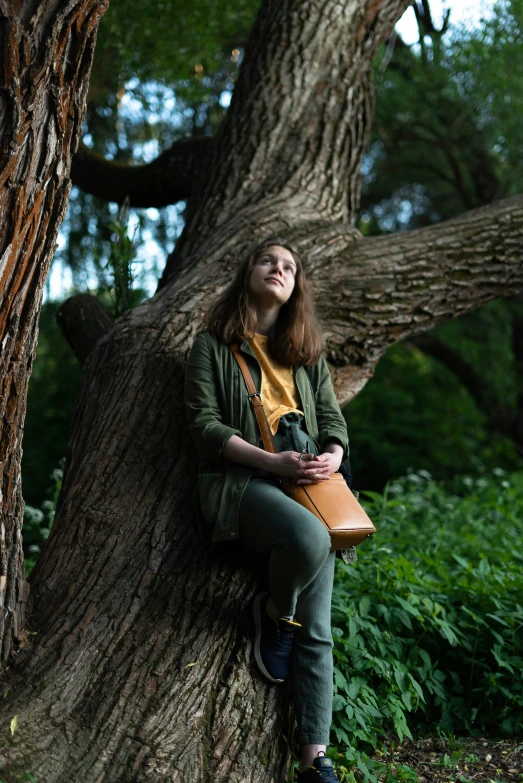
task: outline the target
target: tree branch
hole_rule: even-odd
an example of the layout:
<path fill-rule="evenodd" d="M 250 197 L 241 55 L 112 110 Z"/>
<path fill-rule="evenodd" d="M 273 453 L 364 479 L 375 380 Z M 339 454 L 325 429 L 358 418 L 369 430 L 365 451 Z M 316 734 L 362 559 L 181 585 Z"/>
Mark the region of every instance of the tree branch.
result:
<path fill-rule="evenodd" d="M 433 20 L 429 0 L 419 0 L 419 2 L 414 1 L 412 4 L 420 29 L 420 38 L 424 37 L 420 27 L 424 28 L 426 34 L 440 37 L 447 31 L 450 14 L 450 9 L 447 9 L 443 18 L 441 28 L 437 29 Z"/>
<path fill-rule="evenodd" d="M 339 376 L 337 390 L 341 400 L 346 401 L 361 388 L 353 385 L 354 368 L 372 368 L 389 345 L 433 327 L 501 296 L 516 293 L 523 288 L 523 194 L 469 212 L 431 227 L 396 234 L 357 240 L 334 227 L 313 232 L 307 241 L 310 247 L 309 273 L 316 292 L 318 308 L 326 328 L 330 362 L 346 369 Z"/>
<path fill-rule="evenodd" d="M 134 166 L 111 161 L 82 144 L 73 158 L 71 173 L 73 183 L 85 192 L 105 200 L 122 204 L 127 196 L 132 207 L 163 207 L 197 194 L 206 173 L 214 141 L 208 137 L 196 137 L 178 141 L 148 164 Z"/>
<path fill-rule="evenodd" d="M 77 359 L 82 365 L 100 337 L 113 326 L 113 321 L 99 300 L 90 294 L 80 294 L 69 298 L 62 304 L 56 315 L 56 321 Z"/>
<path fill-rule="evenodd" d="M 170 312 L 192 313 L 191 328 L 197 329 L 208 306 L 218 290 L 229 283 L 235 266 L 252 243 L 271 233 L 284 236 L 303 252 L 305 268 L 311 283 L 326 340 L 327 357 L 334 369 L 334 382 L 340 403 L 346 403 L 361 390 L 373 372 L 377 362 L 391 344 L 420 333 L 502 296 L 514 295 L 523 289 L 523 194 L 472 211 L 430 227 L 376 237 L 363 238 L 357 230 L 339 223 L 286 212 L 286 204 L 268 205 L 264 210 L 247 207 L 218 228 L 212 241 L 201 243 L 197 252 L 189 256 L 166 278 L 157 295 L 168 297 Z"/>

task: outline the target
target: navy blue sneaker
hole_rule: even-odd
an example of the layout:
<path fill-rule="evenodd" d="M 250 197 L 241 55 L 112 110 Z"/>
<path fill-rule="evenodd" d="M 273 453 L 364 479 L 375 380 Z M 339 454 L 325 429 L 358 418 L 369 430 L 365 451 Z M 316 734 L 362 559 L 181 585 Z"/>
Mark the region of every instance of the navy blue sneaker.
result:
<path fill-rule="evenodd" d="M 268 612 L 267 605 L 270 597 L 268 593 L 261 593 L 254 599 L 253 610 L 256 632 L 254 650 L 256 663 L 262 674 L 272 683 L 282 683 L 288 677 L 294 632 L 301 627 L 299 623 L 282 618 L 275 620 Z"/>
<path fill-rule="evenodd" d="M 297 783 L 339 783 L 339 779 L 335 771 L 332 760 L 324 756 L 318 756 L 313 761 L 312 765 L 306 768 L 303 772 L 299 772 L 297 776 Z"/>

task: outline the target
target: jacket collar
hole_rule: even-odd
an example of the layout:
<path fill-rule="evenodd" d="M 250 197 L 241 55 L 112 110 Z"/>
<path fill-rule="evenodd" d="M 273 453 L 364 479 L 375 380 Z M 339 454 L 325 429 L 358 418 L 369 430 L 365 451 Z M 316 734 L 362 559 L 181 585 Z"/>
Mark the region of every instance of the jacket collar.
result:
<path fill-rule="evenodd" d="M 256 357 L 248 341 L 244 340 L 240 345 L 240 350 L 247 353 L 253 357 L 256 358 Z"/>

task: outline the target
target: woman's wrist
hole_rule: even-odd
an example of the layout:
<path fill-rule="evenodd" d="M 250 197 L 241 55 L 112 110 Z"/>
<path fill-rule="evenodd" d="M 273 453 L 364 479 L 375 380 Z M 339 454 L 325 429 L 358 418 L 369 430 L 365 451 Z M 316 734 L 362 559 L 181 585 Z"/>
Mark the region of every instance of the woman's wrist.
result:
<path fill-rule="evenodd" d="M 343 447 L 337 439 L 330 439 L 323 444 L 322 453 L 326 453 L 334 456 L 340 460 L 340 465 L 343 458 Z"/>
<path fill-rule="evenodd" d="M 260 468 L 269 472 L 271 472 L 274 470 L 277 454 L 273 453 L 260 449 L 261 454 L 260 457 L 262 464 Z"/>
<path fill-rule="evenodd" d="M 270 472 L 274 470 L 275 455 L 247 442 L 237 435 L 232 435 L 225 445 L 223 452 L 226 459 L 258 469 L 265 470 Z"/>
<path fill-rule="evenodd" d="M 343 457 L 343 447 L 340 441 L 336 438 L 330 438 L 324 442 L 322 450 L 324 454 L 325 453 L 339 454 Z"/>

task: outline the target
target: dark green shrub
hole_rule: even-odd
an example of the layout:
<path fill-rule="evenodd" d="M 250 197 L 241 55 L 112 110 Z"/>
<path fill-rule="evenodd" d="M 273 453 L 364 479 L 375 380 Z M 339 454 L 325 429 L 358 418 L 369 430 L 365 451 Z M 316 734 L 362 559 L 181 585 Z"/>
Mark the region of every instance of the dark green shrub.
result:
<path fill-rule="evenodd" d="M 523 498 L 523 473 L 509 474 L 498 468 L 490 479 L 462 477 L 460 494 L 452 495 L 442 489 L 425 470 L 388 484 L 383 494 L 364 492 L 366 509 L 377 525 L 377 535 L 359 548 L 359 562 L 348 567 L 339 561 L 333 601 L 333 632 L 335 640 L 335 689 L 333 730 L 339 744 L 349 746 L 356 741 L 376 746 L 386 731 L 393 727 L 400 739 L 411 736 L 415 725 L 437 723 L 441 731 L 476 733 L 487 731 L 517 735 L 523 728 L 523 554 L 521 549 Z"/>

